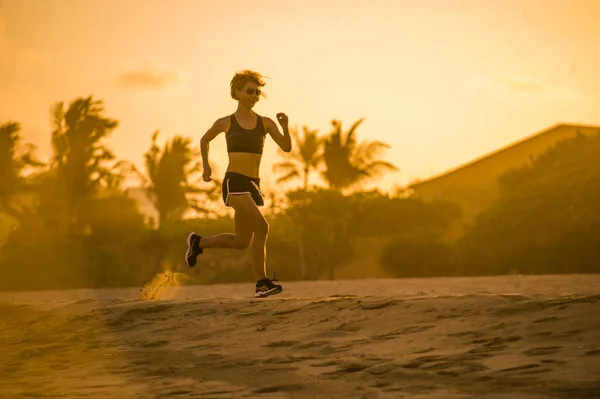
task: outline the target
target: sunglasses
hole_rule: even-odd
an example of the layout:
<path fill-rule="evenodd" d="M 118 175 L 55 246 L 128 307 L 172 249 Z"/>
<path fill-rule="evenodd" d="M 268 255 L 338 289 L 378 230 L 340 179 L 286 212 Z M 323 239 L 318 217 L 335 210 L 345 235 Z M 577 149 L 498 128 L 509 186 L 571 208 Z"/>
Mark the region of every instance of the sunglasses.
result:
<path fill-rule="evenodd" d="M 248 95 L 252 95 L 257 94 L 255 95 L 260 96 L 262 92 L 261 91 L 261 90 L 257 88 L 258 89 L 252 88 L 248 88 L 244 90 Z"/>

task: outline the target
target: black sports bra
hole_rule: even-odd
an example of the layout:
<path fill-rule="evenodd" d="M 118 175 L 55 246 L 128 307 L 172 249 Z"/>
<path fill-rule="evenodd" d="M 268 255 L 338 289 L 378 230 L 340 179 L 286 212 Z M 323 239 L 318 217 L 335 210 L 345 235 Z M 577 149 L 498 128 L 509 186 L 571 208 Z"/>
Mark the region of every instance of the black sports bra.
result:
<path fill-rule="evenodd" d="M 226 133 L 227 153 L 237 153 L 235 152 L 262 154 L 263 150 L 266 133 L 261 116 L 257 115 L 257 124 L 255 128 L 251 130 L 243 129 L 238 123 L 233 113 L 230 118 L 230 128 Z"/>

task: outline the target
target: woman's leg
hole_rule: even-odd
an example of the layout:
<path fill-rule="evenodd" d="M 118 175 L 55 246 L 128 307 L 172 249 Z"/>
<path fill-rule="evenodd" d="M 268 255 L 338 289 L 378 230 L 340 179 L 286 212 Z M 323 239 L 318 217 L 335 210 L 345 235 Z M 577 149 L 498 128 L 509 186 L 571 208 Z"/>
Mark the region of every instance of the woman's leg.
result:
<path fill-rule="evenodd" d="M 230 233 L 224 233 L 209 237 L 201 237 L 194 232 L 189 233 L 187 237 L 187 243 L 188 245 L 185 257 L 186 264 L 190 267 L 195 267 L 198 255 L 202 254 L 204 249 L 209 248 L 227 248 L 244 249 L 248 247 L 252 241 L 254 230 L 253 226 L 254 216 L 253 212 L 246 209 L 246 207 L 238 207 L 234 206 L 235 211 L 234 218 L 235 227 L 234 228 L 234 234 Z M 229 197 L 234 198 L 237 196 L 247 197 L 252 201 L 250 194 L 234 194 Z"/>
<path fill-rule="evenodd" d="M 200 240 L 199 247 L 203 249 L 210 248 L 223 248 L 244 249 L 249 246 L 253 238 L 252 217 L 243 209 L 236 209 L 234 206 L 234 234 L 230 233 L 223 233 L 210 237 L 202 237 Z M 237 194 L 233 195 L 230 195 L 230 199 L 239 196 L 249 196 L 249 194 Z"/>
<path fill-rule="evenodd" d="M 269 230 L 269 225 L 252 198 L 250 194 L 241 194 L 237 195 L 229 195 L 229 204 L 235 209 L 237 215 L 238 213 L 244 216 L 244 228 L 249 228 L 253 235 L 253 243 L 252 248 L 253 252 L 254 270 L 257 280 L 261 280 L 266 278 L 266 242 Z M 252 240 L 252 234 L 250 236 Z"/>

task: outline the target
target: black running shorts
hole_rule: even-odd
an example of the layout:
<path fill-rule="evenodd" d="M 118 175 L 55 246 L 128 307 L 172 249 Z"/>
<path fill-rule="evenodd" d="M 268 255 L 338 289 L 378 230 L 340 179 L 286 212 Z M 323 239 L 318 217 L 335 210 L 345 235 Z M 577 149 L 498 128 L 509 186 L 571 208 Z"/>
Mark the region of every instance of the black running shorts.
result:
<path fill-rule="evenodd" d="M 250 194 L 257 206 L 264 206 L 264 200 L 263 195 L 260 189 L 260 178 L 254 178 L 233 172 L 226 172 L 222 185 L 222 192 L 223 200 L 226 206 L 231 206 L 228 201 L 230 195 L 242 194 L 246 193 Z"/>

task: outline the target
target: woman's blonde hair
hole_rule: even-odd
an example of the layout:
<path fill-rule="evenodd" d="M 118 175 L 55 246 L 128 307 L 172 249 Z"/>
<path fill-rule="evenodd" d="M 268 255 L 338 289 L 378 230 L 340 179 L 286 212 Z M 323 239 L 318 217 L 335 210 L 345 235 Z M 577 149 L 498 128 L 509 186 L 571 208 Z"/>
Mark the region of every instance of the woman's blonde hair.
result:
<path fill-rule="evenodd" d="M 252 82 L 256 83 L 258 87 L 262 87 L 266 85 L 265 79 L 266 77 L 257 72 L 249 70 L 244 70 L 236 73 L 230 83 L 231 97 L 236 100 L 238 100 L 234 91 L 243 89 L 248 82 Z M 266 98 L 265 94 L 261 93 L 262 96 Z"/>

